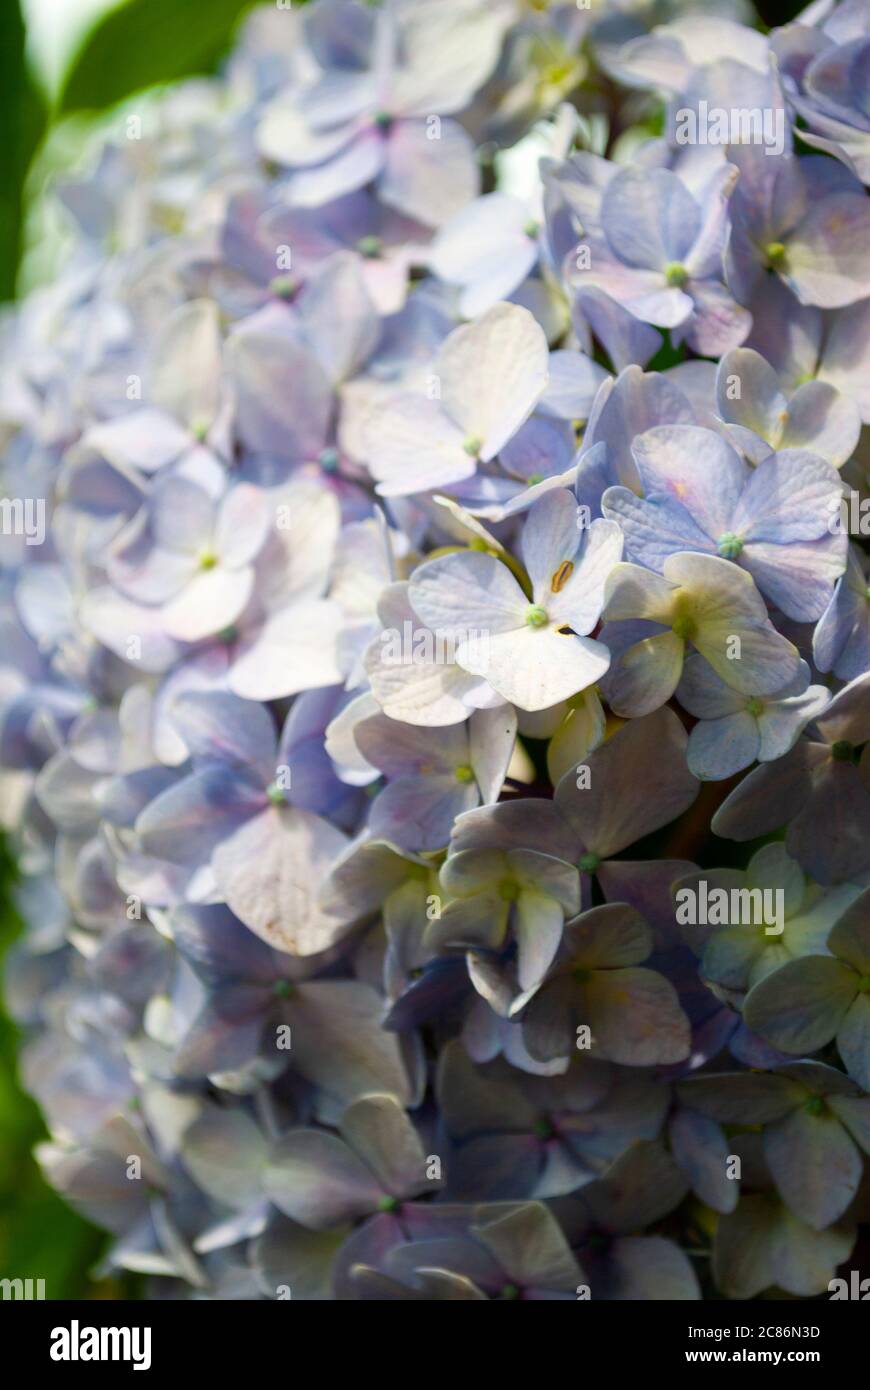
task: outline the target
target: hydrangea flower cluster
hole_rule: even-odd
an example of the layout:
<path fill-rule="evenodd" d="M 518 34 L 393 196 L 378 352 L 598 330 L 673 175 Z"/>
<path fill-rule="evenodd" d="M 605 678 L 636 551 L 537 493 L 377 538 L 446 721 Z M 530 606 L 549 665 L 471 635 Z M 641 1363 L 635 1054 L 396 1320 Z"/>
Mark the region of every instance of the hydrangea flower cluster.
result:
<path fill-rule="evenodd" d="M 1 756 L 4 818 L 23 875 L 17 898 L 27 928 L 8 962 L 8 1004 L 26 1033 L 22 1072 L 51 1129 L 37 1156 L 52 1185 L 113 1237 L 106 1264 L 148 1274 L 156 1297 L 226 1299 L 681 1299 L 819 1295 L 852 1260 L 870 1189 L 870 589 L 866 556 L 870 379 L 870 14 L 863 0 L 816 4 L 791 26 L 763 35 L 740 5 L 575 4 L 573 0 L 318 0 L 255 12 L 221 78 L 169 90 L 58 193 L 77 229 L 67 265 L 4 324 Z"/>

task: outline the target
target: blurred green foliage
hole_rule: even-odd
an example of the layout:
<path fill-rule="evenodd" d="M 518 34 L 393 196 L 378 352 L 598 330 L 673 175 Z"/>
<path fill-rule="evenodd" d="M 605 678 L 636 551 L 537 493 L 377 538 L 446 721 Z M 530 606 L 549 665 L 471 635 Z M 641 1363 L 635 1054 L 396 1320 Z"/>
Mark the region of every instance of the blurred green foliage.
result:
<path fill-rule="evenodd" d="M 181 3 L 177 0 L 131 0 L 120 9 L 110 13 L 89 35 L 74 62 L 59 96 L 58 109 L 61 114 L 82 110 L 102 110 L 146 87 L 213 70 L 227 51 L 238 18 L 251 7 L 252 0 L 207 0 L 203 3 Z"/>
<path fill-rule="evenodd" d="M 18 1030 L 0 1006 L 0 1277 L 45 1279 L 47 1298 L 87 1298 L 99 1294 L 111 1297 L 116 1290 L 110 1282 L 97 1285 L 87 1275 L 104 1247 L 105 1237 L 70 1210 L 46 1185 L 32 1156 L 33 1146 L 47 1136 L 37 1105 L 21 1091 L 16 1074 L 16 1055 L 21 1041 Z M 11 902 L 12 866 L 4 847 L 0 846 L 0 964 L 21 927 Z"/>
<path fill-rule="evenodd" d="M 18 0 L 0 0 L 0 108 L 2 112 L 4 132 L 0 145 L 0 301 L 11 299 L 14 295 L 22 238 L 24 181 L 32 158 L 45 128 L 46 110 L 44 101 L 37 89 L 24 58 L 25 31 Z"/>
<path fill-rule="evenodd" d="M 214 72 L 231 47 L 237 24 L 257 0 L 182 0 L 130 0 L 110 12 L 90 29 L 73 58 L 53 101 L 39 90 L 25 56 L 26 31 L 19 0 L 0 0 L 0 106 L 4 136 L 0 144 L 0 302 L 14 298 L 22 249 L 27 174 L 44 137 L 60 119 L 81 114 L 102 113 L 137 92 L 190 76 Z M 81 126 L 83 140 L 87 123 Z"/>

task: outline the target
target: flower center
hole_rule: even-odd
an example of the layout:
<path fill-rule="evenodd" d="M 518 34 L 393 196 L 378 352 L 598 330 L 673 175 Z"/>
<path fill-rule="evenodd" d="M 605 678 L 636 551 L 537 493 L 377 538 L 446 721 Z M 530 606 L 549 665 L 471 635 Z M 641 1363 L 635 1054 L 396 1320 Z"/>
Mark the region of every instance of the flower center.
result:
<path fill-rule="evenodd" d="M 837 740 L 831 747 L 831 755 L 834 760 L 848 762 L 852 760 L 854 751 L 854 746 L 850 741 L 844 740 Z"/>
<path fill-rule="evenodd" d="M 206 550 L 201 553 L 199 557 L 199 566 L 201 570 L 208 571 L 213 569 L 217 566 L 219 558 L 216 553 L 210 550 Z"/>
<path fill-rule="evenodd" d="M 270 280 L 269 291 L 273 297 L 287 301 L 292 300 L 298 292 L 299 286 L 298 281 L 290 275 L 279 275 Z"/>
<path fill-rule="evenodd" d="M 670 262 L 665 266 L 664 273 L 667 284 L 672 287 L 682 288 L 689 279 L 689 274 L 685 266 L 679 262 Z"/>
<path fill-rule="evenodd" d="M 541 605 L 531 605 L 526 609 L 525 616 L 525 621 L 528 626 L 535 628 L 539 628 L 545 626 L 549 621 L 547 612 Z"/>
<path fill-rule="evenodd" d="M 458 782 L 466 784 L 474 781 L 474 773 L 472 768 L 468 765 L 459 765 L 454 770 L 455 777 Z"/>
<path fill-rule="evenodd" d="M 471 435 L 464 440 L 462 446 L 463 450 L 473 458 L 478 458 L 483 441 L 479 436 Z"/>
<path fill-rule="evenodd" d="M 815 1096 L 806 1101 L 804 1107 L 805 1112 L 813 1116 L 819 1116 L 823 1113 L 824 1103 L 821 1097 Z"/>
<path fill-rule="evenodd" d="M 678 617 L 672 625 L 672 631 L 679 638 L 685 641 L 689 641 L 693 639 L 697 631 L 697 625 L 693 618 L 685 614 Z"/>
<path fill-rule="evenodd" d="M 753 717 L 757 718 L 763 713 L 765 706 L 764 701 L 757 697 L 753 697 L 747 702 L 746 709 Z"/>
<path fill-rule="evenodd" d="M 784 265 L 786 257 L 786 249 L 783 243 L 775 241 L 766 244 L 764 248 L 764 256 L 766 261 L 769 266 L 775 269 L 779 269 Z"/>
<path fill-rule="evenodd" d="M 595 873 L 600 865 L 600 857 L 593 852 L 587 852 L 582 855 L 578 862 L 578 868 L 582 871 L 590 874 Z"/>
<path fill-rule="evenodd" d="M 517 884 L 511 880 L 505 880 L 499 885 L 498 890 L 499 895 L 503 901 L 510 902 L 516 901 L 519 895 L 519 888 Z"/>
<path fill-rule="evenodd" d="M 318 461 L 320 469 L 325 473 L 332 474 L 338 471 L 339 463 L 339 454 L 336 448 L 325 448 L 319 456 Z"/>
<path fill-rule="evenodd" d="M 293 992 L 293 984 L 288 979 L 278 979 L 273 986 L 273 993 L 280 998 L 289 998 Z"/>
<path fill-rule="evenodd" d="M 286 800 L 286 796 L 285 789 L 276 782 L 273 782 L 267 787 L 266 792 L 267 797 L 272 804 L 277 805 L 285 804 Z"/>
<path fill-rule="evenodd" d="M 381 1212 L 392 1213 L 398 1209 L 400 1204 L 398 1199 L 393 1196 L 383 1196 L 378 1203 L 378 1208 Z"/>
<path fill-rule="evenodd" d="M 380 258 L 383 252 L 383 243 L 380 237 L 373 235 L 368 235 L 363 237 L 357 242 L 356 247 L 359 254 L 368 259 L 376 259 Z"/>
<path fill-rule="evenodd" d="M 740 536 L 731 532 L 727 532 L 719 537 L 717 544 L 718 556 L 730 560 L 736 560 L 740 555 L 744 547 L 744 542 Z"/>

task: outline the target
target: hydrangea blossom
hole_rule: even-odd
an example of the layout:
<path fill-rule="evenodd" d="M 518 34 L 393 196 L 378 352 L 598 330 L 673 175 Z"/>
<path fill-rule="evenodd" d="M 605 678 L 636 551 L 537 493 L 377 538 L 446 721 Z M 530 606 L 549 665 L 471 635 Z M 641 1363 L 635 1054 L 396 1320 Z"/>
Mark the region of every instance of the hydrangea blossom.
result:
<path fill-rule="evenodd" d="M 499 0 L 315 0 L 251 14 L 221 75 L 156 95 L 140 141 L 111 141 L 55 189 L 70 228 L 65 266 L 6 316 L 3 331 L 0 772 L 3 826 L 23 877 L 15 898 L 25 928 L 8 959 L 5 994 L 25 1034 L 20 1071 L 50 1130 L 37 1155 L 49 1182 L 112 1237 L 103 1267 L 140 1271 L 161 1297 L 388 1301 L 817 1298 L 852 1254 L 865 1191 L 870 1083 L 870 617 L 867 548 L 870 299 L 865 4 L 824 4 L 767 35 L 740 5 L 620 3 L 617 13 Z M 708 128 L 703 112 L 734 105 L 770 119 Z"/>

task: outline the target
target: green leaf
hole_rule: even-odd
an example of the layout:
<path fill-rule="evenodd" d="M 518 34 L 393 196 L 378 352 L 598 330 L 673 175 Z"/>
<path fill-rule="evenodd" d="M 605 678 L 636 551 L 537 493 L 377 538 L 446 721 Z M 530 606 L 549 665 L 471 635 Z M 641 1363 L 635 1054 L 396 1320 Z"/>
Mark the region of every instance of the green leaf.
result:
<path fill-rule="evenodd" d="M 97 1286 L 88 1274 L 108 1244 L 107 1236 L 77 1215 L 46 1184 L 31 1153 L 34 1145 L 46 1137 L 45 1125 L 33 1100 L 22 1092 L 16 1073 L 16 1057 L 20 1041 L 18 1032 L 0 1005 L 0 1278 L 44 1279 L 47 1299 L 76 1299 L 93 1297 L 98 1291 L 102 1296 L 116 1296 L 122 1285 L 116 1280 Z M 21 930 L 11 902 L 12 865 L 0 838 L 0 975 L 6 950 Z"/>
<path fill-rule="evenodd" d="M 10 0 L 3 5 L 0 23 L 0 126 L 4 132 L 0 144 L 0 301 L 14 297 L 17 270 L 21 248 L 23 187 L 30 162 L 45 126 L 45 110 L 26 63 L 24 52 L 24 26 L 17 0 Z"/>
<path fill-rule="evenodd" d="M 181 3 L 177 0 L 133 0 L 111 13 L 90 33 L 72 66 L 58 101 L 59 113 L 104 109 L 144 88 L 196 74 L 212 72 L 229 48 L 239 15 L 251 8 L 252 0 L 202 0 L 198 3 Z"/>

